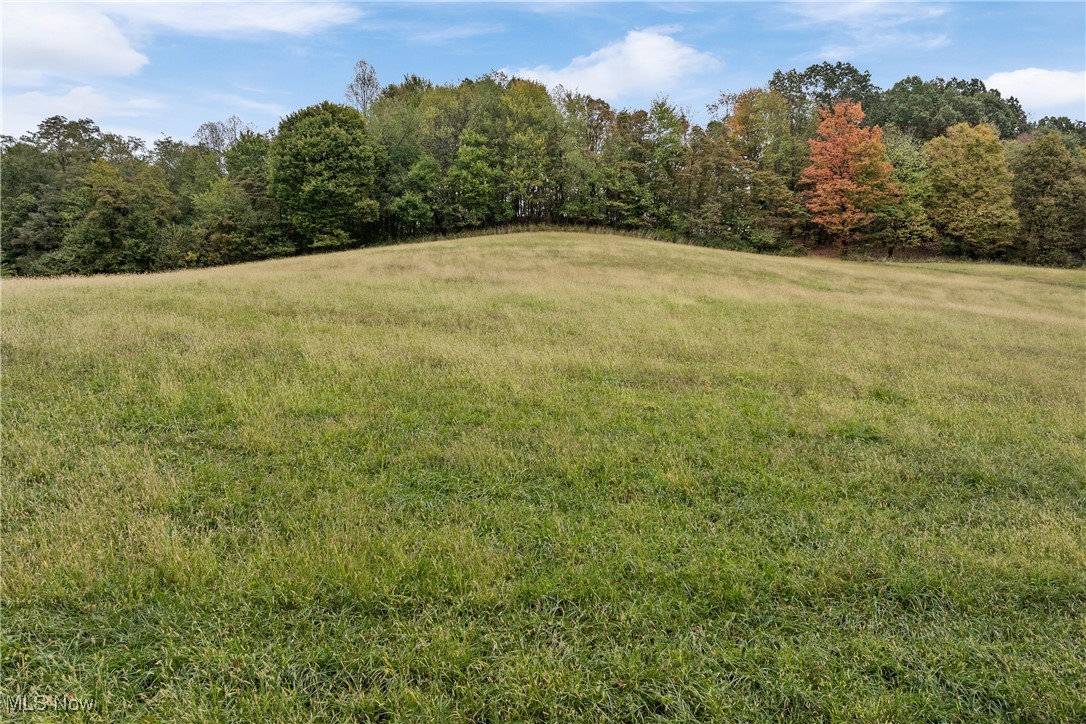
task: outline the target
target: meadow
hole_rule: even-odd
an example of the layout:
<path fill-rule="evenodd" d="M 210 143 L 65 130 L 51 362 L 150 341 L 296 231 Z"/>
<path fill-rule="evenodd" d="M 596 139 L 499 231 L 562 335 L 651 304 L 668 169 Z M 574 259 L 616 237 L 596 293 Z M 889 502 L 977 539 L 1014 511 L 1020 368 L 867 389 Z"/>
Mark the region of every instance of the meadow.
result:
<path fill-rule="evenodd" d="M 414 244 L 156 275 L 4 280 L 2 304 L 2 694 L 90 698 L 96 707 L 66 720 L 426 721 L 1086 720 L 1086 275 L 1082 271 L 955 263 L 896 264 L 759 256 L 602 235 L 536 233 Z"/>

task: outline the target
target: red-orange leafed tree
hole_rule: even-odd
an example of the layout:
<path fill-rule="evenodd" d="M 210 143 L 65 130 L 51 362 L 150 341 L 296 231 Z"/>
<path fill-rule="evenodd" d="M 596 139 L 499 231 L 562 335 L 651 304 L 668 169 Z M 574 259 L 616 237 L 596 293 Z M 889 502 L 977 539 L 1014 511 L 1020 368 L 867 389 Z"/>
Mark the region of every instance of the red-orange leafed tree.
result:
<path fill-rule="evenodd" d="M 876 126 L 869 128 L 861 126 L 864 114 L 859 103 L 845 101 L 820 111 L 821 118 L 816 137 L 809 141 L 812 163 L 802 174 L 801 181 L 811 187 L 806 196 L 806 204 L 813 221 L 846 244 L 856 238 L 863 228 L 874 220 L 876 211 L 899 200 L 903 192 L 891 176 L 892 166 L 888 159 L 882 140 L 882 129 Z"/>

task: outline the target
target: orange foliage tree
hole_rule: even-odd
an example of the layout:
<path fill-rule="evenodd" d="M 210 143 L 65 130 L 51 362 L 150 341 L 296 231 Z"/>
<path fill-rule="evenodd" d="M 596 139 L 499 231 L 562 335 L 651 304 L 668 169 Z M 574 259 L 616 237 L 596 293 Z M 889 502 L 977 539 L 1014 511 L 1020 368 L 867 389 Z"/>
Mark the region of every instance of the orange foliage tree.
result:
<path fill-rule="evenodd" d="M 881 127 L 862 127 L 864 114 L 859 103 L 845 101 L 835 104 L 832 109 L 820 109 L 821 120 L 816 137 L 810 140 L 811 165 L 804 170 L 800 181 L 810 186 L 806 196 L 806 205 L 814 221 L 831 235 L 847 244 L 856 239 L 860 232 L 873 221 L 878 210 L 899 200 L 902 194 L 901 188 L 891 177 L 892 167 L 883 144 Z"/>

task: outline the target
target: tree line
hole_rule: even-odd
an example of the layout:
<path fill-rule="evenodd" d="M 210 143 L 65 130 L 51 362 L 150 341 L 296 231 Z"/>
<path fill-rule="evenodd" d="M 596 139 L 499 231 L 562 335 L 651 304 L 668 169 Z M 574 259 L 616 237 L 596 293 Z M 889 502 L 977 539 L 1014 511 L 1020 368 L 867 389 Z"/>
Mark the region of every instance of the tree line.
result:
<path fill-rule="evenodd" d="M 360 60 L 343 104 L 325 102 L 294 112 L 265 134 L 235 118 L 201 125 L 191 143 L 163 137 L 148 148 L 141 140 L 104 132 L 89 119 L 48 118 L 33 133 L 0 141 L 0 263 L 4 274 L 39 275 L 133 272 L 214 265 L 508 225 L 539 224 L 602 226 L 713 246 L 789 255 L 815 249 L 891 256 L 906 249 L 921 254 L 1055 265 L 1081 265 L 1086 257 L 1086 123 L 1061 117 L 1029 123 L 1018 102 L 975 80 L 906 78 L 884 91 L 851 64 L 836 63 L 778 72 L 762 87 L 720 95 L 704 128 L 663 96 L 644 109 L 617 109 L 598 98 L 497 73 L 442 86 L 413 75 L 383 87 L 369 65 Z"/>

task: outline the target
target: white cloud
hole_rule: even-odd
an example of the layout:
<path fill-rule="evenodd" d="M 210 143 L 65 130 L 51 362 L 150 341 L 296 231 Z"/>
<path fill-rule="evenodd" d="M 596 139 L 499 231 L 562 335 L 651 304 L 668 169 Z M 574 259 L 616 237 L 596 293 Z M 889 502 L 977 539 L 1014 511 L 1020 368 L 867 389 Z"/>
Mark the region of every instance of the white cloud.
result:
<path fill-rule="evenodd" d="M 949 9 L 944 5 L 909 2 L 867 2 L 794 2 L 785 6 L 786 10 L 801 19 L 804 24 L 827 24 L 844 25 L 854 29 L 863 29 L 897 27 L 908 23 L 936 19 L 946 14 Z"/>
<path fill-rule="evenodd" d="M 225 93 L 208 93 L 207 97 L 211 100 L 226 104 L 230 108 L 244 108 L 264 115 L 278 118 L 287 115 L 289 112 L 287 108 L 279 104 L 266 102 L 256 101 L 237 94 Z"/>
<path fill-rule="evenodd" d="M 697 50 L 674 39 L 671 35 L 677 28 L 667 27 L 630 31 L 622 41 L 610 44 L 588 55 L 575 57 L 566 67 L 555 68 L 545 65 L 506 72 L 512 75 L 542 82 L 550 88 L 560 84 L 567 88 L 610 100 L 649 95 L 671 89 L 693 76 L 718 68 L 721 64 L 715 56 Z"/>
<path fill-rule="evenodd" d="M 502 32 L 505 30 L 505 26 L 493 23 L 464 23 L 464 24 L 448 26 L 439 30 L 426 31 L 415 34 L 412 39 L 418 42 L 446 42 Z"/>
<path fill-rule="evenodd" d="M 877 54 L 893 47 L 903 47 L 913 49 L 932 50 L 949 46 L 951 42 L 947 35 L 920 34 L 897 32 L 875 33 L 865 35 L 857 33 L 851 43 L 821 46 L 816 52 L 806 55 L 810 59 L 837 62 L 850 61 L 864 55 Z"/>
<path fill-rule="evenodd" d="M 279 2 L 248 3 L 242 2 L 202 2 L 198 3 L 102 3 L 102 11 L 137 25 L 170 30 L 193 35 L 223 35 L 277 33 L 289 35 L 310 35 L 321 30 L 354 21 L 363 15 L 358 7 L 343 3 L 301 3 Z"/>
<path fill-rule="evenodd" d="M 134 40 L 166 31 L 195 35 L 241 35 L 276 34 L 303 36 L 359 18 L 362 13 L 357 7 L 341 3 L 302 4 L 298 3 L 58 3 L 5 3 L 2 32 L 4 84 L 25 87 L 41 86 L 48 78 L 85 82 L 97 77 L 133 75 L 149 62 L 148 57 L 134 47 Z"/>
<path fill-rule="evenodd" d="M 1086 117 L 1086 71 L 1049 70 L 1040 68 L 1030 67 L 1011 71 L 994 73 L 984 81 L 988 87 L 998 89 L 1003 96 L 1013 96 L 1019 100 L 1025 108 L 1038 112 L 1062 110 L 1069 106 L 1076 106 Z"/>
<path fill-rule="evenodd" d="M 150 115 L 160 112 L 164 105 L 155 99 L 143 98 L 113 99 L 93 87 L 85 85 L 70 88 L 62 92 L 56 93 L 33 91 L 4 96 L 0 118 L 0 128 L 4 134 L 17 136 L 34 129 L 43 119 L 56 115 L 61 115 L 72 119 L 88 117 L 100 122 L 102 118 L 132 118 Z"/>
<path fill-rule="evenodd" d="M 861 2 L 793 2 L 782 6 L 791 19 L 782 24 L 786 28 L 806 28 L 817 26 L 822 27 L 827 35 L 836 35 L 831 42 L 806 57 L 819 60 L 846 61 L 868 54 L 880 54 L 891 48 L 923 49 L 930 50 L 947 46 L 951 41 L 945 33 L 945 23 L 939 22 L 951 9 L 946 5 L 911 2 L 887 2 L 880 0 Z M 918 29 L 909 29 L 909 26 L 923 26 Z"/>
<path fill-rule="evenodd" d="M 40 84 L 45 77 L 86 78 L 103 75 L 120 76 L 133 74 L 148 62 L 148 58 L 133 47 L 111 19 L 93 7 L 80 5 L 32 4 L 15 3 L 4 5 L 2 30 L 0 30 L 5 84 L 26 86 Z"/>

